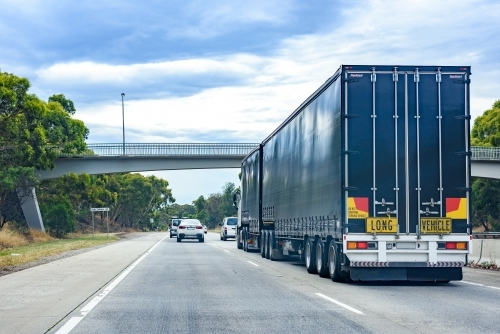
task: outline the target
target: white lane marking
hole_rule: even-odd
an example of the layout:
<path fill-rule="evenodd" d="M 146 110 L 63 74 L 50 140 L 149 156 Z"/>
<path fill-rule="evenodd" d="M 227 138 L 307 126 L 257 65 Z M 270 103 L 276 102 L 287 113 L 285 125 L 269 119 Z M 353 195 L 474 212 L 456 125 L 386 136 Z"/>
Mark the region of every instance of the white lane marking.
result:
<path fill-rule="evenodd" d="M 490 286 L 489 286 L 479 283 L 464 281 L 458 281 L 461 283 L 472 285 L 484 287 L 493 289 L 498 290 L 500 290 L 500 287 Z"/>
<path fill-rule="evenodd" d="M 347 309 L 355 313 L 360 314 L 364 314 L 364 313 L 352 307 L 338 301 L 320 293 L 317 293 L 315 294 L 329 301 Z"/>
<path fill-rule="evenodd" d="M 249 263 L 255 266 L 259 266 L 259 265 L 250 261 L 246 261 Z"/>
<path fill-rule="evenodd" d="M 80 310 L 80 316 L 70 318 L 55 334 L 65 334 L 70 333 L 79 322 L 112 290 L 139 264 L 142 260 L 154 250 L 159 243 L 163 241 L 167 237 L 164 237 L 154 245 L 145 253 L 138 259 L 128 267 L 110 284 L 100 294 L 95 297 Z"/>
<path fill-rule="evenodd" d="M 224 251 L 229 253 L 229 251 L 225 249 L 224 250 Z"/>

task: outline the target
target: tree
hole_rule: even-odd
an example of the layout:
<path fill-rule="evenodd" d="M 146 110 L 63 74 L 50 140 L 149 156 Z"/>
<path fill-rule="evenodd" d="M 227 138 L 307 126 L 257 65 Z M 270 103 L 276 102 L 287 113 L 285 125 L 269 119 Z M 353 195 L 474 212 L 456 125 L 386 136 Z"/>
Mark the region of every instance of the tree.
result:
<path fill-rule="evenodd" d="M 60 104 L 66 112 L 73 116 L 76 111 L 76 110 L 72 101 L 66 98 L 64 94 L 55 94 L 50 97 L 49 96 L 48 102 L 56 102 Z"/>
<path fill-rule="evenodd" d="M 222 218 L 223 217 L 229 217 L 237 215 L 237 209 L 234 207 L 233 202 L 233 194 L 236 188 L 235 189 L 235 184 L 231 182 L 229 182 L 225 184 L 225 185 L 222 189 L 221 200 L 219 206 Z"/>
<path fill-rule="evenodd" d="M 491 230 L 500 230 L 500 180 L 478 178 L 474 178 L 472 184 L 472 215 L 473 225 L 477 227 L 483 227 L 486 231 Z M 471 145 L 476 146 L 487 146 L 500 147 L 500 100 L 496 100 L 491 109 L 487 110 L 474 121 L 474 125 L 471 134 Z"/>
<path fill-rule="evenodd" d="M 86 147 L 85 140 L 88 135 L 88 130 L 82 121 L 71 118 L 71 114 L 65 111 L 59 102 L 52 102 L 46 103 L 34 95 L 28 93 L 30 84 L 28 79 L 18 77 L 12 74 L 0 72 L 0 215 L 0 229 L 7 220 L 3 213 L 8 212 L 8 199 L 11 193 L 21 194 L 21 200 L 26 200 L 31 194 L 30 189 L 36 185 L 35 170 L 46 170 L 54 167 L 54 161 L 60 153 L 76 153 L 84 151 Z"/>
<path fill-rule="evenodd" d="M 472 187 L 472 219 L 475 226 L 482 226 L 485 231 L 496 230 L 500 230 L 500 220 L 498 215 L 500 211 L 500 180 L 479 178 L 473 180 Z"/>
<path fill-rule="evenodd" d="M 74 230 L 74 212 L 68 200 L 64 199 L 60 199 L 56 202 L 48 203 L 46 205 L 42 205 L 42 212 L 44 212 L 45 222 L 46 227 L 50 234 L 56 236 L 54 237 L 60 238 L 65 235 L 65 234 Z"/>

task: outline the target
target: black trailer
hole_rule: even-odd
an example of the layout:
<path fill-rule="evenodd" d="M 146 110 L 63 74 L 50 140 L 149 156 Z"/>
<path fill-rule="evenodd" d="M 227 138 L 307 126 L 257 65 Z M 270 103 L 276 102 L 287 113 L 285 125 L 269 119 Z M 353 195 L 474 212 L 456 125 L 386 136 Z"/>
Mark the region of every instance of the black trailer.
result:
<path fill-rule="evenodd" d="M 259 250 L 263 256 L 274 260 L 290 255 L 299 255 L 304 258 L 307 270 L 337 281 L 349 277 L 354 280 L 422 280 L 439 281 L 460 280 L 467 253 L 471 253 L 470 196 L 469 92 L 470 66 L 383 66 L 343 65 L 252 152 L 242 162 L 241 201 L 239 207 L 238 246 L 246 250 Z"/>

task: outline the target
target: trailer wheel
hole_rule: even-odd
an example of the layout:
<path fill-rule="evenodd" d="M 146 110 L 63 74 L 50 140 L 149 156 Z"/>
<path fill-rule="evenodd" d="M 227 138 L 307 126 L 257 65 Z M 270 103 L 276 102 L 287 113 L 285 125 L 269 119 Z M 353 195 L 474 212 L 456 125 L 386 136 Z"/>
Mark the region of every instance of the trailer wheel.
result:
<path fill-rule="evenodd" d="M 260 240 L 260 245 L 261 257 L 264 258 L 265 258 L 265 246 L 266 248 L 265 239 L 265 231 L 261 231 Z"/>
<path fill-rule="evenodd" d="M 316 251 L 315 249 L 316 257 L 316 266 L 318 274 L 321 277 L 329 277 L 328 262 L 327 260 L 328 254 L 326 251 L 325 243 L 324 243 L 320 240 L 319 239 L 316 243 Z"/>
<path fill-rule="evenodd" d="M 270 233 L 271 232 L 267 231 L 265 233 L 265 257 L 266 259 L 270 259 Z"/>
<path fill-rule="evenodd" d="M 248 252 L 248 242 L 246 228 L 244 228 L 243 231 L 243 250 L 246 252 Z"/>
<path fill-rule="evenodd" d="M 237 247 L 238 249 L 242 249 L 243 247 L 241 239 L 241 232 L 242 234 L 241 230 L 239 231 L 237 231 L 237 238 L 236 236 Z"/>
<path fill-rule="evenodd" d="M 305 249 L 305 261 L 307 272 L 313 274 L 317 273 L 316 267 L 314 259 L 315 259 L 315 242 L 309 238 L 306 240 Z"/>
<path fill-rule="evenodd" d="M 268 247 L 269 259 L 272 261 L 276 260 L 273 257 L 273 231 L 269 231 L 268 234 Z"/>
<path fill-rule="evenodd" d="M 328 265 L 329 275 L 333 282 L 339 282 L 343 280 L 345 278 L 341 275 L 340 264 L 340 258 L 338 248 L 334 240 L 333 239 L 330 243 L 328 253 Z"/>

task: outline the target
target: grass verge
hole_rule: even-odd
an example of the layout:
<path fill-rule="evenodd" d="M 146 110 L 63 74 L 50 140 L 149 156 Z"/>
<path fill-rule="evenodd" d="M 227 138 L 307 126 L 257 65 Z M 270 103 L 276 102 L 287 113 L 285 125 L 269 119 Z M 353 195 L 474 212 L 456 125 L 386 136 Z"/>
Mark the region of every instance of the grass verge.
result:
<path fill-rule="evenodd" d="M 110 234 L 108 239 L 105 233 L 101 234 L 95 234 L 95 237 L 85 234 L 72 234 L 63 239 L 54 239 L 49 237 L 37 236 L 33 236 L 33 243 L 0 249 L 0 269 L 10 266 L 16 266 L 35 261 L 44 257 L 55 255 L 68 251 L 92 247 L 117 241 L 119 239 L 117 236 Z"/>

